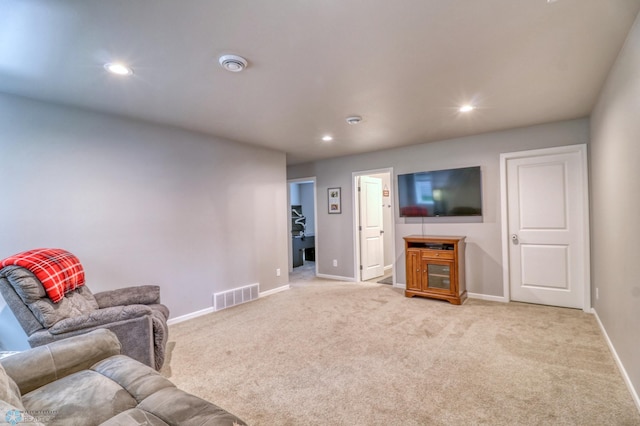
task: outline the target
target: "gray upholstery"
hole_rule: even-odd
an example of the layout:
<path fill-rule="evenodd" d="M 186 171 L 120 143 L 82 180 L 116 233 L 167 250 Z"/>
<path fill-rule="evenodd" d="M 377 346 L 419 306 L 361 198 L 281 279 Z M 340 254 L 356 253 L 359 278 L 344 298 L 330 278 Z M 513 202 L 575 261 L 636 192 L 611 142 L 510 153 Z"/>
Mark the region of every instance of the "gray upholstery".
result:
<path fill-rule="evenodd" d="M 167 321 L 169 314 L 168 308 L 160 303 L 160 290 L 158 286 L 147 286 L 130 287 L 93 294 L 86 285 L 67 293 L 59 303 L 54 303 L 47 297 L 40 281 L 27 269 L 17 266 L 8 266 L 0 269 L 0 292 L 28 336 L 28 341 L 32 348 L 101 328 L 107 328 L 116 334 L 123 346 L 123 353 L 158 370 L 162 367 L 168 335 Z"/>
<path fill-rule="evenodd" d="M 243 421 L 218 406 L 177 389 L 172 383 L 151 368 L 123 355 L 118 355 L 121 345 L 114 333 L 101 329 L 82 335 L 73 337 L 29 350 L 0 360 L 0 413 L 7 413 L 11 410 L 27 413 L 38 413 L 41 418 L 34 419 L 48 425 L 81 426 L 102 425 L 222 425 L 235 426 L 246 425 Z"/>

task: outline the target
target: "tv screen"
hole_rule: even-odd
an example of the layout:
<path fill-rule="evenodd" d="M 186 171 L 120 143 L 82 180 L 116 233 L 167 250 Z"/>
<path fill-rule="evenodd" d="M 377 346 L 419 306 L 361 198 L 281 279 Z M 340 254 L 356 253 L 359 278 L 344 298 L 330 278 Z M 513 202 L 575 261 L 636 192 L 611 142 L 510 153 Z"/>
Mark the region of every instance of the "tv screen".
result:
<path fill-rule="evenodd" d="M 480 166 L 464 168 L 423 172 L 398 175 L 398 193 L 400 217 L 432 217 L 455 216 L 482 216 L 482 196 L 481 173 Z"/>

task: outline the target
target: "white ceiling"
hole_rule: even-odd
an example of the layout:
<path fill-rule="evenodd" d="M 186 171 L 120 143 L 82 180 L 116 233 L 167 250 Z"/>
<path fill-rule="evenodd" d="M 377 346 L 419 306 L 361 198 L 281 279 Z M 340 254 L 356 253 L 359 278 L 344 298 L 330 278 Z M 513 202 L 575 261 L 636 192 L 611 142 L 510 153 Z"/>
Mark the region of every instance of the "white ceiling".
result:
<path fill-rule="evenodd" d="M 500 0 L 107 0 L 0 0 L 0 91 L 170 125 L 287 152 L 287 162 L 291 164 L 552 121 L 588 116 L 605 78 L 640 7 L 640 0 Z M 250 66 L 242 73 L 228 73 L 217 64 L 217 57 L 230 52 L 247 58 Z M 136 72 L 130 79 L 106 74 L 103 63 L 116 60 L 126 61 Z M 479 108 L 468 115 L 457 112 L 457 107 L 471 101 Z M 347 125 L 344 118 L 356 114 L 365 118 L 360 125 Z M 320 139 L 325 133 L 335 136 L 329 144 Z"/>

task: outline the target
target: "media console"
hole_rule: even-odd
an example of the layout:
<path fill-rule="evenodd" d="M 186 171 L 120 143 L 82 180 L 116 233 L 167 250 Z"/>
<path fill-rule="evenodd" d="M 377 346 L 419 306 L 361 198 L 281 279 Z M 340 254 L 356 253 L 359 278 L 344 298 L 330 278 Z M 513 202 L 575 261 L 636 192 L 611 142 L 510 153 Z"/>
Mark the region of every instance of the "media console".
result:
<path fill-rule="evenodd" d="M 438 299 L 446 300 L 453 304 L 460 305 L 467 297 L 465 281 L 465 237 L 457 236 L 429 236 L 413 235 L 405 237 L 406 275 L 406 288 L 405 293 L 406 297 L 420 296 Z"/>

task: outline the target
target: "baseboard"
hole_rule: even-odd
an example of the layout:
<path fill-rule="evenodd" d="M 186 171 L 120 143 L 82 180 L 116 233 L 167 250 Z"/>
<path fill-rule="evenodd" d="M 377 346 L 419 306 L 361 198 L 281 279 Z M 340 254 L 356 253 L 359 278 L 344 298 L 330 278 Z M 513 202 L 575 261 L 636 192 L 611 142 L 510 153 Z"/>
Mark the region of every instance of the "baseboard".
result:
<path fill-rule="evenodd" d="M 485 294 L 471 293 L 467 292 L 467 297 L 470 298 L 491 301 L 500 302 L 505 303 L 509 301 L 502 296 L 484 295 Z M 392 286 L 406 291 L 406 283 L 397 283 Z"/>
<path fill-rule="evenodd" d="M 624 367 L 613 345 L 595 309 L 593 307 L 591 310 L 594 315 L 601 330 L 604 336 L 608 346 L 621 373 L 624 381 L 627 387 L 631 394 L 633 400 L 639 412 L 640 412 L 640 399 Z"/>
<path fill-rule="evenodd" d="M 215 307 L 210 307 L 197 311 L 177 317 L 169 319 L 167 322 L 168 325 L 171 325 L 183 322 L 200 316 L 215 312 Z M 285 285 L 274 289 L 259 293 L 259 298 L 263 297 L 283 291 L 291 289 L 289 285 Z"/>
<path fill-rule="evenodd" d="M 393 265 L 386 265 L 385 267 L 384 265 L 384 270 L 385 272 L 392 269 L 393 267 Z"/>
<path fill-rule="evenodd" d="M 316 277 L 321 278 L 339 281 L 344 281 L 355 282 L 355 279 L 352 277 L 348 277 L 338 276 L 323 274 L 317 274 Z"/>
<path fill-rule="evenodd" d="M 214 307 L 209 307 L 211 308 L 206 308 L 201 310 L 184 315 L 177 317 L 169 319 L 167 322 L 168 325 L 171 325 L 186 321 L 200 316 L 214 312 Z"/>
<path fill-rule="evenodd" d="M 510 302 L 505 297 L 501 296 L 488 295 L 475 293 L 471 293 L 467 292 L 467 297 L 470 298 L 482 300 L 498 302 L 505 303 Z"/>
<path fill-rule="evenodd" d="M 288 285 L 286 285 L 269 290 L 262 292 L 259 293 L 259 298 L 265 297 L 279 292 L 288 290 L 290 289 L 290 285 L 286 284 Z"/>

